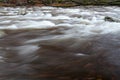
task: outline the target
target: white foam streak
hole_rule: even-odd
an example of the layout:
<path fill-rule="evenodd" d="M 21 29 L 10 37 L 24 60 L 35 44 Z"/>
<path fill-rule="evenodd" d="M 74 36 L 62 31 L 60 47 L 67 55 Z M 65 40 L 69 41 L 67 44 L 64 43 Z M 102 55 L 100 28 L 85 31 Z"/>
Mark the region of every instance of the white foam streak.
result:
<path fill-rule="evenodd" d="M 23 54 L 29 54 L 34 52 L 38 50 L 40 48 L 38 46 L 32 45 L 23 45 L 25 46 L 21 46 L 14 48 L 16 51 L 17 49 L 20 55 Z"/>
<path fill-rule="evenodd" d="M 37 29 L 43 28 L 47 28 L 54 27 L 56 25 L 50 21 L 41 21 L 37 22 L 33 21 L 26 21 L 28 22 L 24 21 L 26 22 L 21 22 L 17 25 L 19 29 L 20 28 L 24 29 L 29 28 L 39 28 Z"/>
<path fill-rule="evenodd" d="M 120 15 L 119 17 L 120 11 L 120 7 L 102 7 L 93 6 L 95 7 L 90 7 L 88 8 L 84 7 L 68 8 L 64 8 L 46 7 L 40 7 L 22 8 L 10 8 L 12 7 L 4 8 L 0 8 L 0 15 L 3 15 L 1 16 L 0 17 L 0 29 L 29 29 L 33 28 L 38 29 L 44 29 L 54 27 L 69 27 L 73 28 L 64 32 L 64 33 L 68 35 L 68 34 L 72 35 L 71 34 L 75 35 L 76 34 L 80 35 L 81 34 L 87 35 L 100 34 L 115 33 L 120 31 Z M 109 16 L 118 21 L 119 22 L 112 22 L 106 21 L 103 19 L 107 16 Z M 26 12 L 26 14 L 19 14 L 20 11 Z"/>

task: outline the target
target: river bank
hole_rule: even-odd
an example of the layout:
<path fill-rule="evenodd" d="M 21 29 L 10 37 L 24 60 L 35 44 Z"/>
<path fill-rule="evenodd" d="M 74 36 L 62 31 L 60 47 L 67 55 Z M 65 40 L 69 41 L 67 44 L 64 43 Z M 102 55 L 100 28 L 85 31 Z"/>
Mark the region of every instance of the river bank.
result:
<path fill-rule="evenodd" d="M 62 0 L 59 2 L 55 1 L 51 2 L 53 1 L 49 2 L 50 1 L 46 0 L 41 1 L 43 0 L 39 1 L 38 0 L 36 1 L 37 0 L 34 1 L 29 3 L 25 2 L 20 1 L 22 2 L 21 3 L 19 2 L 0 2 L 0 6 L 3 7 L 9 7 L 24 6 L 30 6 L 28 7 L 33 6 L 46 6 L 61 7 L 66 7 L 81 6 L 86 6 L 90 5 L 101 6 L 120 6 L 120 1 L 116 0 L 103 0 L 105 1 L 99 0 L 98 1 L 94 0 L 96 1 L 92 0 L 93 1 L 85 0 L 63 0 L 62 2 Z"/>

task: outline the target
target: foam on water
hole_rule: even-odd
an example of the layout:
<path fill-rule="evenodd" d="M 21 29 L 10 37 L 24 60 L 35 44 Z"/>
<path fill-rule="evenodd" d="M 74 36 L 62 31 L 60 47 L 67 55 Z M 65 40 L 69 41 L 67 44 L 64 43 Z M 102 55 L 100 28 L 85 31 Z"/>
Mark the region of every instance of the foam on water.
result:
<path fill-rule="evenodd" d="M 5 35 L 7 34 L 3 31 L 0 31 L 0 37 L 4 36 Z"/>
<path fill-rule="evenodd" d="M 4 57 L 0 56 L 0 62 L 4 62 L 3 58 Z"/>
<path fill-rule="evenodd" d="M 41 27 L 41 29 L 53 27 L 56 25 L 52 22 L 50 21 L 37 21 L 39 22 L 31 21 L 26 21 L 28 22 L 25 21 L 23 22 L 19 22 L 21 23 L 17 24 L 18 30 L 20 28 L 24 29 L 29 28 L 36 28 L 40 29 Z"/>
<path fill-rule="evenodd" d="M 95 34 L 99 34 L 114 33 L 120 31 L 120 21 L 119 23 L 120 18 L 119 13 L 120 15 L 120 7 L 100 7 L 95 6 L 93 7 L 86 7 L 80 6 L 82 7 L 70 8 L 64 8 L 46 7 L 42 7 L 20 8 L 21 7 L 15 8 L 10 8 L 12 7 L 5 8 L 7 7 L 0 8 L 0 14 L 3 16 L 0 16 L 0 29 L 31 29 L 29 28 L 35 29 L 33 28 L 39 29 L 55 27 L 71 27 L 72 29 L 65 32 L 66 33 L 70 33 L 75 34 L 73 33 L 77 32 L 81 34 L 81 33 L 86 35 Z M 116 20 L 118 20 L 118 22 L 112 22 L 106 21 L 103 19 L 107 16 L 114 18 Z"/>
<path fill-rule="evenodd" d="M 80 6 L 81 7 L 69 8 L 65 8 L 43 7 L 21 8 L 0 8 L 0 14 L 2 14 L 0 17 L 0 36 L 3 36 L 4 32 L 3 28 L 4 29 L 10 29 L 5 31 L 8 35 L 4 37 L 0 38 L 0 80 L 34 80 L 38 79 L 45 80 L 79 80 L 94 79 L 98 79 L 100 75 L 102 80 L 108 80 L 112 79 L 119 80 L 120 70 L 120 53 L 119 55 L 120 49 L 120 34 L 119 36 L 120 30 L 120 21 L 119 23 L 120 15 L 119 17 L 120 11 L 120 7 L 101 7 L 95 6 L 84 7 Z M 19 9 L 23 9 L 23 13 L 18 14 L 21 10 Z M 34 30 L 20 30 L 22 29 L 36 29 Z M 104 20 L 106 16 L 108 16 L 108 20 Z M 26 10 L 24 14 L 24 9 Z M 114 78 L 118 77 L 118 79 Z M 35 30 L 40 29 L 42 30 Z M 110 78 L 107 77 L 110 76 Z"/>
<path fill-rule="evenodd" d="M 37 50 L 39 49 L 39 47 L 34 45 L 23 45 L 25 46 L 20 46 L 13 49 L 18 50 L 20 55 L 24 54 L 28 54 L 33 53 Z"/>

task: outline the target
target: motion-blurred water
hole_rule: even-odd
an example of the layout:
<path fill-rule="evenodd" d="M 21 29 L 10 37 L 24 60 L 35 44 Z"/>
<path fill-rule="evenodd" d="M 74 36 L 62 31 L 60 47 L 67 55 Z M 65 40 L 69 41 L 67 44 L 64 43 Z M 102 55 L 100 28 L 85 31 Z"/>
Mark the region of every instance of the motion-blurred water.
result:
<path fill-rule="evenodd" d="M 1 7 L 0 10 L 0 66 L 0 80 L 99 80 L 97 79 L 104 80 L 119 80 L 120 70 L 120 13 L 120 7 L 116 7 L 114 6 L 110 7 L 98 6 L 78 6 L 80 7 L 67 8 L 45 7 L 32 7 L 28 8 L 24 7 L 18 7 L 14 8 L 8 7 Z M 105 20 L 106 16 L 114 20 L 115 21 Z"/>

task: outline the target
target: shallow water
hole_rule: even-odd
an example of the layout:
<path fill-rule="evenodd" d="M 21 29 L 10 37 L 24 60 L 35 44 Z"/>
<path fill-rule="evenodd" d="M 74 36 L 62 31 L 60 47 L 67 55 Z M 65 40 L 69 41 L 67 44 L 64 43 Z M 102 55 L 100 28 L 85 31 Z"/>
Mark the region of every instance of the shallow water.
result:
<path fill-rule="evenodd" d="M 0 28 L 2 32 L 0 40 L 0 80 L 99 80 L 97 79 L 104 80 L 119 80 L 120 70 L 120 53 L 119 55 L 120 49 L 120 21 L 119 23 L 120 17 L 120 7 L 116 7 L 90 6 L 86 7 L 80 6 L 82 7 L 66 8 L 44 7 L 21 8 L 0 8 Z M 103 19 L 107 16 L 111 17 L 116 21 L 114 22 L 106 21 Z M 23 13 L 26 9 L 25 14 Z"/>

